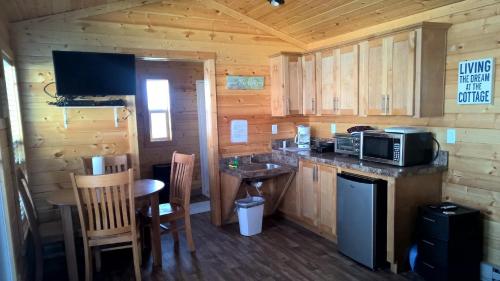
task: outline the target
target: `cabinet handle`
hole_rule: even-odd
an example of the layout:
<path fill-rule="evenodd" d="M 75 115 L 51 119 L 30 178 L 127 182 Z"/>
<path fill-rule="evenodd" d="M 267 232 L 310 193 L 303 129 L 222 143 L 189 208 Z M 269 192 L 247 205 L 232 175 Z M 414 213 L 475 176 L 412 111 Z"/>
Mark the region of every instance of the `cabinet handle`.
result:
<path fill-rule="evenodd" d="M 318 178 L 318 167 L 316 166 L 314 166 L 313 171 L 313 181 L 316 182 L 317 182 Z"/>
<path fill-rule="evenodd" d="M 422 242 L 427 244 L 431 246 L 435 246 L 435 244 L 427 240 L 423 239 Z"/>
<path fill-rule="evenodd" d="M 422 218 L 427 221 L 432 222 L 430 223 L 434 223 L 437 222 L 433 219 L 423 216 Z"/>
<path fill-rule="evenodd" d="M 432 269 L 435 269 L 435 267 L 425 262 L 422 262 L 423 264 Z"/>
<path fill-rule="evenodd" d="M 313 98 L 311 99 L 312 103 L 312 112 L 315 113 L 316 111 L 316 106 L 315 99 Z"/>
<path fill-rule="evenodd" d="M 385 95 L 384 95 L 382 96 L 381 97 L 381 109 L 385 114 Z"/>
<path fill-rule="evenodd" d="M 332 98 L 333 112 L 336 112 L 336 97 L 334 97 Z"/>
<path fill-rule="evenodd" d="M 316 166 L 313 166 L 313 182 L 316 182 Z"/>
<path fill-rule="evenodd" d="M 386 95 L 385 111 L 386 114 L 388 114 L 389 104 L 389 100 L 390 96 Z"/>

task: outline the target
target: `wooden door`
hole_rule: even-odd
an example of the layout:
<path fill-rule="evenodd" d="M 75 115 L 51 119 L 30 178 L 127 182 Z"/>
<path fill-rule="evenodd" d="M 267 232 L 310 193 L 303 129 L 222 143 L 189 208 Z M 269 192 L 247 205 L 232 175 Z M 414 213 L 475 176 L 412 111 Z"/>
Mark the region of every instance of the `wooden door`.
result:
<path fill-rule="evenodd" d="M 317 205 L 319 206 L 319 210 L 318 223 L 320 231 L 323 233 L 336 236 L 336 191 L 337 193 L 336 184 L 336 168 L 332 166 L 324 165 L 317 165 L 318 183 L 317 181 L 319 193 Z"/>
<path fill-rule="evenodd" d="M 317 171 L 316 173 L 317 166 L 311 162 L 307 161 L 300 161 L 299 166 L 300 179 L 299 186 L 299 197 L 300 219 L 306 223 L 313 226 L 317 224 L 318 206 L 317 202 L 318 202 L 316 179 Z"/>
<path fill-rule="evenodd" d="M 385 115 L 387 107 L 386 105 L 387 97 L 386 93 L 387 85 L 387 64 L 385 63 L 387 54 L 384 50 L 386 46 L 383 39 L 374 39 L 376 40 L 365 41 L 360 44 L 360 93 L 362 96 L 363 115 Z"/>
<path fill-rule="evenodd" d="M 333 68 L 336 70 L 336 79 L 334 79 L 337 85 L 337 94 L 334 99 L 334 110 L 337 115 L 358 115 L 358 60 L 359 56 L 358 51 L 358 45 L 354 45 L 352 46 L 347 46 L 336 50 L 337 66 Z"/>
<path fill-rule="evenodd" d="M 312 115 L 316 114 L 316 81 L 315 79 L 316 73 L 315 54 L 308 54 L 303 56 L 302 61 L 302 82 L 303 88 L 302 86 L 303 92 L 303 113 L 306 115 Z"/>
<path fill-rule="evenodd" d="M 271 88 L 271 112 L 272 116 L 284 116 L 287 114 L 285 101 L 287 89 L 288 85 L 285 80 L 285 70 L 286 64 L 285 59 L 287 58 L 283 55 L 281 55 L 270 58 L 270 66 Z"/>
<path fill-rule="evenodd" d="M 338 78 L 336 74 L 338 67 L 338 60 L 335 56 L 336 53 L 334 49 L 330 49 L 321 52 L 320 56 L 318 56 L 318 67 L 322 69 L 317 73 L 318 75 L 318 80 L 317 82 L 318 86 L 317 90 L 318 104 L 318 114 L 325 115 L 331 115 L 335 114 L 334 102 L 338 94 Z"/>
<path fill-rule="evenodd" d="M 297 115 L 303 113 L 303 106 L 302 102 L 303 98 L 302 91 L 302 64 L 301 57 L 297 55 L 290 55 L 288 58 L 288 65 L 287 69 L 288 73 L 288 77 L 287 80 L 289 85 L 288 90 L 288 115 Z"/>
<path fill-rule="evenodd" d="M 388 69 L 389 73 L 388 92 L 388 98 L 387 102 L 388 106 L 388 115 L 403 115 L 412 116 L 414 112 L 414 99 L 415 67 L 415 30 L 394 35 L 386 38 L 388 46 Z"/>

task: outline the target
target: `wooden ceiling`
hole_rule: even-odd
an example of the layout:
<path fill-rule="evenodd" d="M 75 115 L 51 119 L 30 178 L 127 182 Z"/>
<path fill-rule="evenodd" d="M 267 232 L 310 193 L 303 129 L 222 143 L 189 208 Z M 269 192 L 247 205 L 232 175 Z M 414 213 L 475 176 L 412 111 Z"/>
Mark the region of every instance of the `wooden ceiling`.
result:
<path fill-rule="evenodd" d="M 12 22 L 52 15 L 75 10 L 82 9 L 119 1 L 120 0 L 0 0 L 0 10 L 9 21 Z"/>
<path fill-rule="evenodd" d="M 141 1 L 134 0 L 138 3 L 135 7 L 91 16 L 83 19 L 91 21 L 121 23 L 145 26 L 149 28 L 159 27 L 218 32 L 223 32 L 254 35 L 271 35 L 305 49 L 308 44 L 371 26 L 458 2 L 464 0 L 285 0 L 285 4 L 279 7 L 272 7 L 267 0 L 163 0 L 156 3 L 142 5 Z M 4 11 L 11 22 L 43 16 L 115 2 L 131 2 L 132 0 L 1 0 L 0 9 Z"/>
<path fill-rule="evenodd" d="M 152 28 L 159 27 L 179 28 L 190 30 L 197 30 L 259 35 L 268 34 L 257 28 L 240 21 L 223 13 L 217 9 L 202 5 L 192 5 L 197 1 L 183 0 L 169 0 L 113 12 L 89 17 L 83 20 L 119 23 L 141 25 Z"/>
<path fill-rule="evenodd" d="M 292 37 L 305 43 L 309 43 L 343 34 L 366 27 L 382 23 L 450 4 L 462 1 L 463 0 L 285 0 L 285 4 L 279 7 L 272 7 L 266 0 L 214 0 L 266 25 L 287 34 Z"/>

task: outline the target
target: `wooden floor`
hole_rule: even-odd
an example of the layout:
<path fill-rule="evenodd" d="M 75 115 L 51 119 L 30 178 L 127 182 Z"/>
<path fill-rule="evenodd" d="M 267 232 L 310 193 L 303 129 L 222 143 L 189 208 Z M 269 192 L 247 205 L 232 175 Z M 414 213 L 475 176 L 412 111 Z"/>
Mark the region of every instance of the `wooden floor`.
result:
<path fill-rule="evenodd" d="M 191 255 L 187 250 L 185 240 L 181 234 L 180 247 L 174 250 L 173 241 L 169 235 L 164 235 L 162 240 L 163 260 L 163 271 L 151 271 L 151 258 L 146 257 L 143 266 L 143 280 L 310 280 L 364 280 L 368 281 L 385 280 L 422 280 L 413 273 L 396 275 L 386 271 L 380 271 L 374 272 L 359 265 L 337 252 L 336 245 L 297 225 L 279 218 L 270 218 L 265 220 L 262 234 L 254 237 L 244 237 L 239 234 L 238 224 L 234 224 L 220 228 L 210 225 L 208 213 L 192 215 L 194 239 L 197 249 L 196 253 Z M 95 280 L 134 280 L 131 252 L 125 250 L 108 253 L 103 253 L 102 273 L 97 273 L 93 276 Z M 45 280 L 66 280 L 64 259 L 47 260 Z M 82 275 L 83 281 L 83 259 L 79 259 Z"/>

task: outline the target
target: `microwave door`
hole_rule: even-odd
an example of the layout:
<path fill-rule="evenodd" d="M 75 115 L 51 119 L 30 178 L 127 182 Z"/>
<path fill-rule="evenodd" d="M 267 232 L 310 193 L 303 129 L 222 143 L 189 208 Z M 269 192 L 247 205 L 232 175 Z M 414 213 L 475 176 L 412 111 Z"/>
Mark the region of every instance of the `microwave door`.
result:
<path fill-rule="evenodd" d="M 393 163 L 394 155 L 394 143 L 395 139 L 386 137 L 368 136 L 365 135 L 363 139 L 363 159 L 381 161 L 379 162 Z"/>

